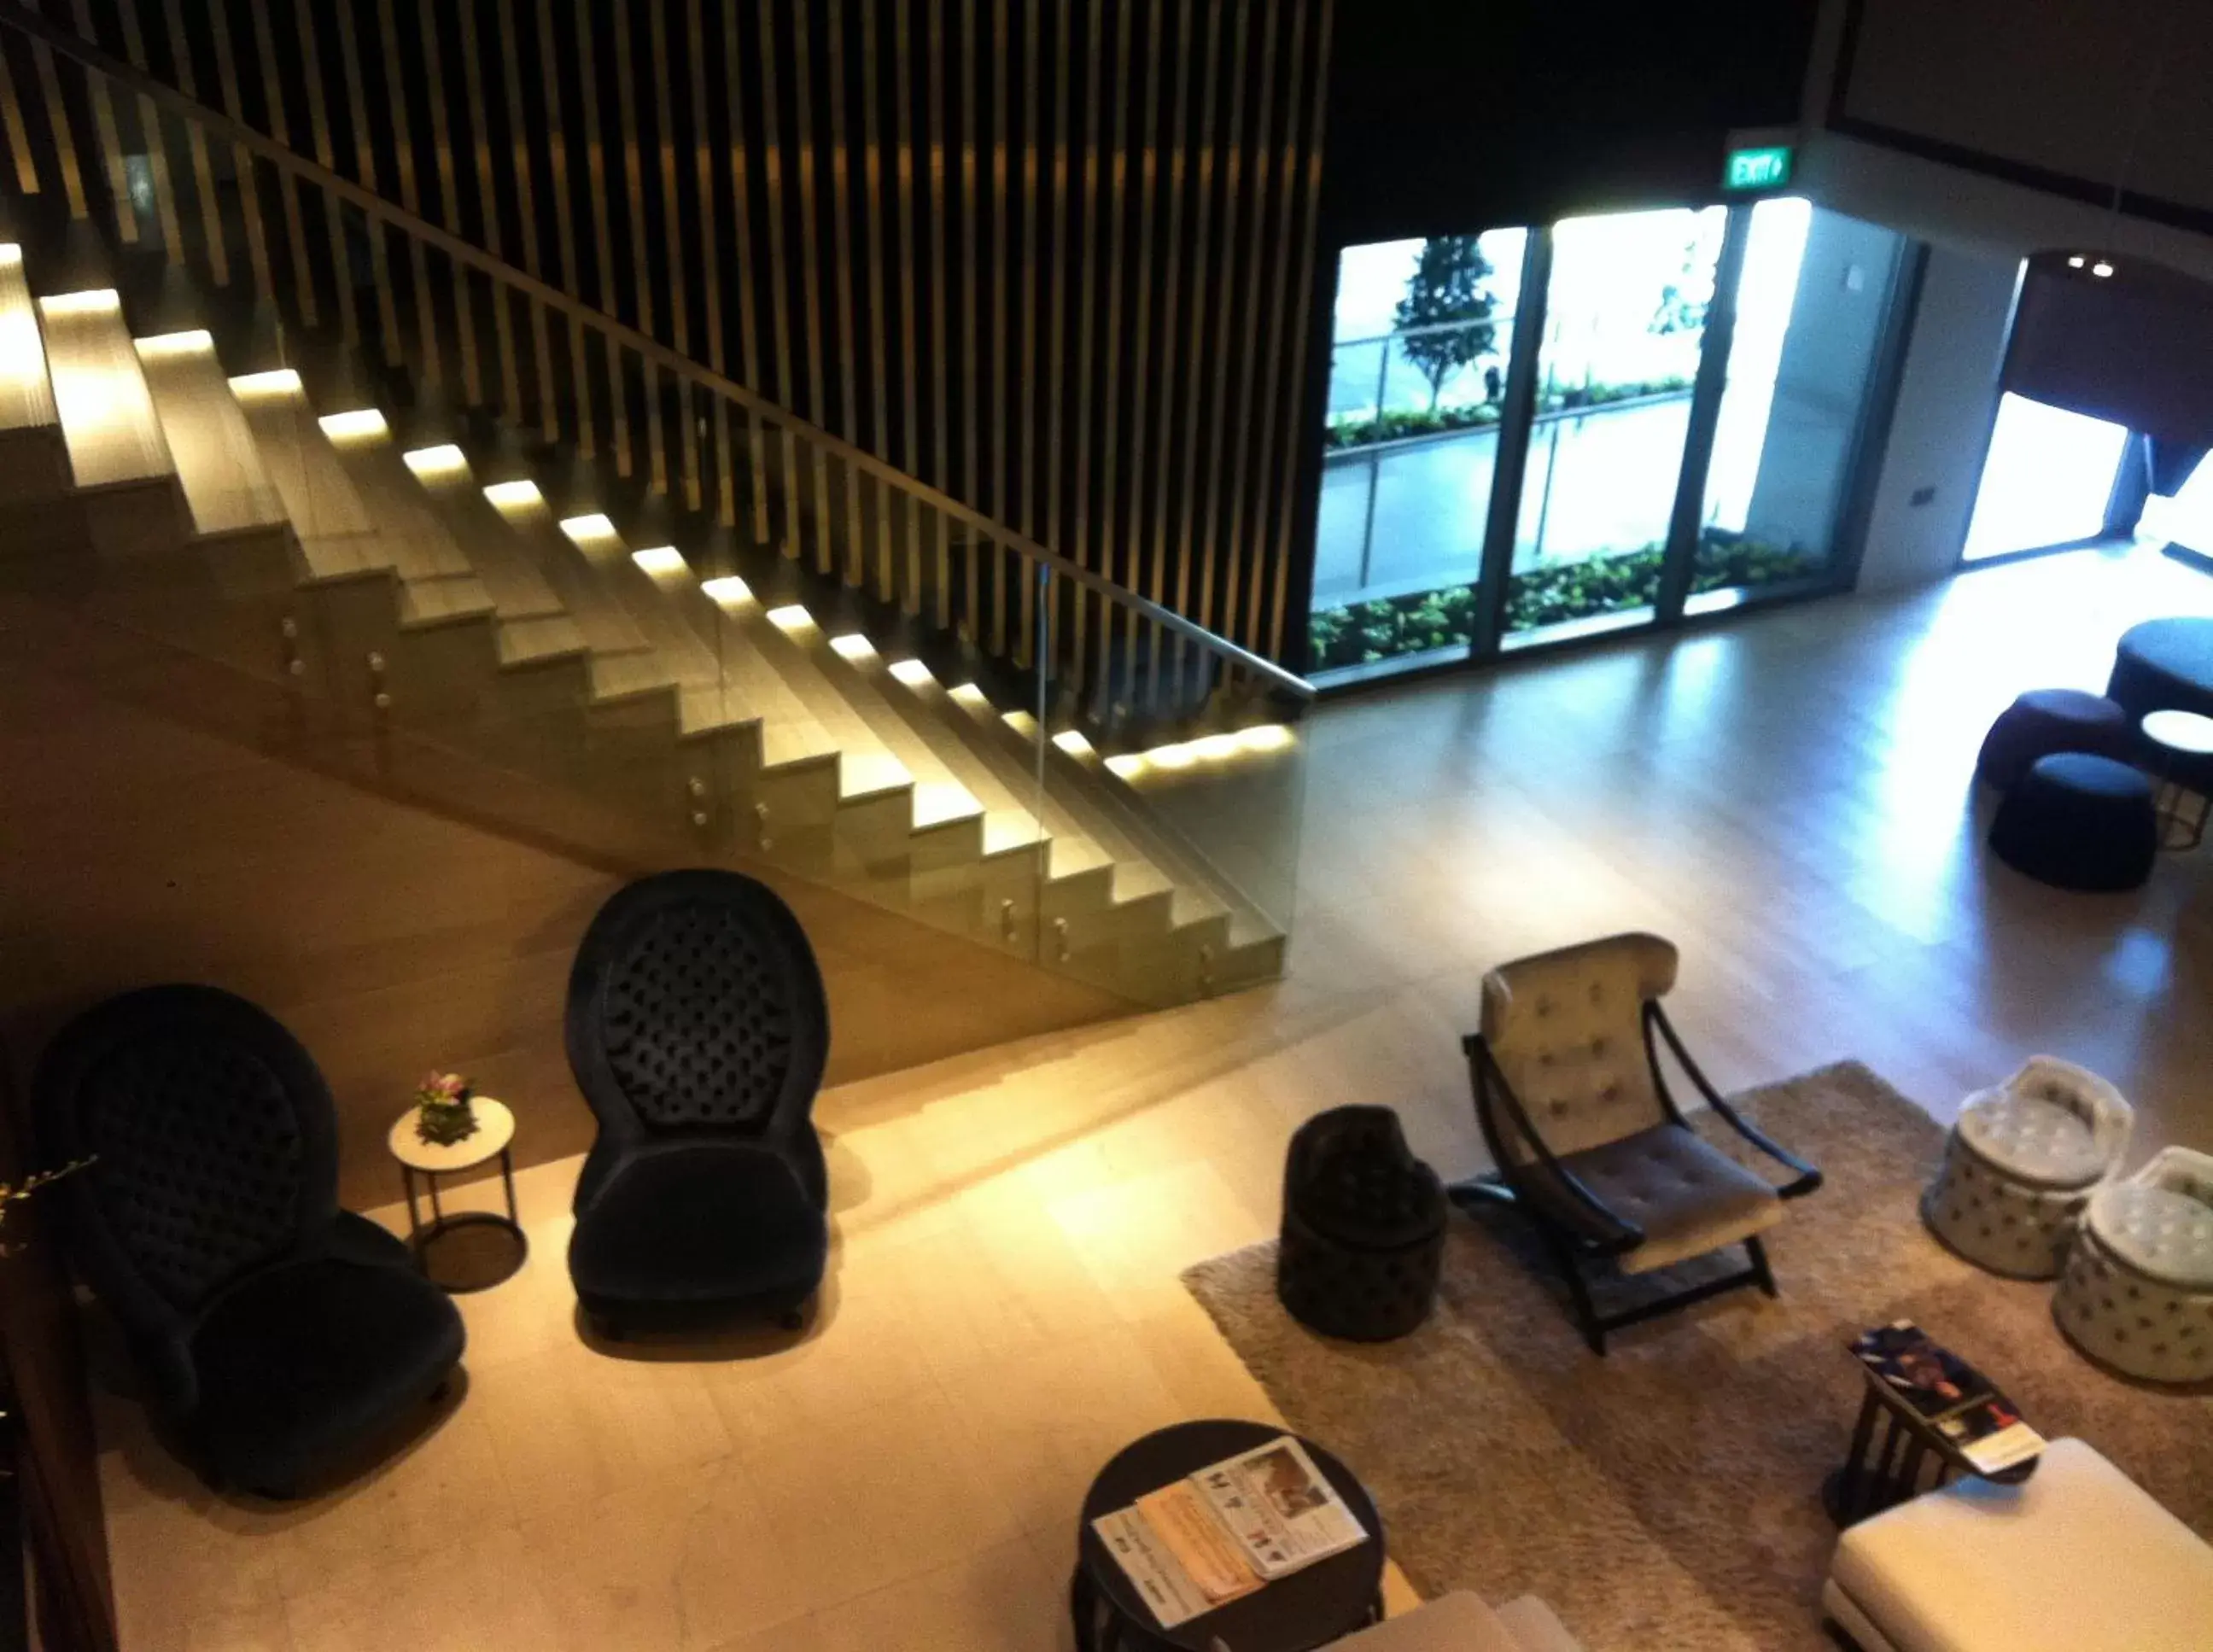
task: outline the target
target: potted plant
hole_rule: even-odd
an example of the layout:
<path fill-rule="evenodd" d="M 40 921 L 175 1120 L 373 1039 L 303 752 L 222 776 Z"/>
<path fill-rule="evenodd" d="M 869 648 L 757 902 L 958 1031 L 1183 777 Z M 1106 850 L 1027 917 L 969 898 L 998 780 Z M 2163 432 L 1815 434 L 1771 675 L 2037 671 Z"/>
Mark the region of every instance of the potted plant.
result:
<path fill-rule="evenodd" d="M 473 1135 L 479 1127 L 471 1105 L 473 1094 L 472 1082 L 459 1074 L 429 1074 L 416 1092 L 418 1138 L 424 1143 L 443 1147 L 454 1146 Z"/>

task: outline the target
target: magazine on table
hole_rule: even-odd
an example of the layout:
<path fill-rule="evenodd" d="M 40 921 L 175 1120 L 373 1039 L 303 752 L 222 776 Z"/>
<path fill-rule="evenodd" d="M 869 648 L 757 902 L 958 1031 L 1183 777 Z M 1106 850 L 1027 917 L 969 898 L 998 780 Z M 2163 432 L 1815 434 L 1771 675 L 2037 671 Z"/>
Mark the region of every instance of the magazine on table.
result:
<path fill-rule="evenodd" d="M 1094 1520 L 1094 1528 L 1165 1628 L 1172 1627 L 1233 1601 L 1306 1566 L 1357 1545 L 1369 1535 L 1298 1441 L 1285 1436 L 1146 1494 L 1131 1505 Z"/>
<path fill-rule="evenodd" d="M 2045 1443 L 1999 1389 L 1970 1363 L 1936 1342 L 1910 1320 L 1863 1332 L 1851 1344 L 1852 1352 L 1897 1395 L 1942 1434 L 1980 1474 L 1994 1474 L 2039 1454 Z"/>

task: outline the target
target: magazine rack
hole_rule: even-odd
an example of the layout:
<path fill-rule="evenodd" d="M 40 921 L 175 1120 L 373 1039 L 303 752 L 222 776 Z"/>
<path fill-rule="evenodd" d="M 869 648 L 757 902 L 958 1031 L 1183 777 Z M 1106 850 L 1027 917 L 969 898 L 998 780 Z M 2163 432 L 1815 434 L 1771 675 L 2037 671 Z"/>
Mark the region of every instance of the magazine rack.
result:
<path fill-rule="evenodd" d="M 1932 1420 L 1922 1415 L 1872 1367 L 1855 1358 L 1865 1384 L 1865 1392 L 1845 1462 L 1826 1478 L 1822 1490 L 1824 1509 L 1838 1528 L 1848 1527 L 1948 1482 L 1955 1474 L 2010 1485 L 2027 1480 L 2037 1468 L 2036 1458 L 1989 1473 L 1977 1467 Z M 1936 1466 L 1927 1487 L 1920 1484 L 1927 1463 Z M 1876 1442 L 1877 1424 L 1884 1426 L 1879 1447 Z"/>

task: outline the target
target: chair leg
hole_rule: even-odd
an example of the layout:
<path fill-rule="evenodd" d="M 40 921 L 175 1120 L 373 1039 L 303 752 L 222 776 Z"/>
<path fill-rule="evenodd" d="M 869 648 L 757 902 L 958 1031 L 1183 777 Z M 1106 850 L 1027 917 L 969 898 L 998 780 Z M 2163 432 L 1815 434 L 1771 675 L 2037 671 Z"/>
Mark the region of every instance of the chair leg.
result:
<path fill-rule="evenodd" d="M 1772 1299 L 1779 1296 L 1779 1290 L 1771 1272 L 1765 1247 L 1761 1240 L 1757 1235 L 1746 1239 L 1745 1245 L 1751 1259 L 1758 1283 L 1764 1293 Z"/>
<path fill-rule="evenodd" d="M 1538 1225 L 1569 1283 L 1574 1320 L 1593 1353 L 1603 1358 L 1606 1352 L 1605 1325 L 1598 1314 L 1588 1285 L 1571 1247 L 1540 1222 Z"/>

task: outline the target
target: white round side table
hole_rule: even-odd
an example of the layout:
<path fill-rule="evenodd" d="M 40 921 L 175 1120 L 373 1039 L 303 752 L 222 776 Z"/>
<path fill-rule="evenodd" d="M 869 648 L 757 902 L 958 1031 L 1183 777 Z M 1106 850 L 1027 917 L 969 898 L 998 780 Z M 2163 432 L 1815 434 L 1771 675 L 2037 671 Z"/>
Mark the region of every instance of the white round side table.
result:
<path fill-rule="evenodd" d="M 2141 720 L 2139 729 L 2158 754 L 2155 771 L 2159 784 L 2155 802 L 2161 831 L 2161 847 L 2171 850 L 2193 849 L 2203 843 L 2213 803 L 2204 789 L 2205 775 L 2213 770 L 2213 718 L 2179 708 L 2151 711 Z"/>
<path fill-rule="evenodd" d="M 417 1131 L 418 1112 L 412 1107 L 395 1120 L 387 1135 L 387 1148 L 401 1171 L 410 1222 L 410 1245 L 426 1277 L 451 1294 L 484 1289 L 514 1276 L 527 1256 L 527 1241 L 519 1220 L 510 1154 L 515 1123 L 511 1111 L 497 1100 L 480 1095 L 471 1099 L 478 1129 L 464 1140 L 446 1146 L 422 1140 Z M 475 1168 L 497 1159 L 507 1209 L 505 1216 L 486 1210 L 445 1214 L 439 1200 L 439 1178 Z M 418 1211 L 416 1178 L 419 1173 L 426 1184 L 432 1219 L 424 1224 Z"/>

